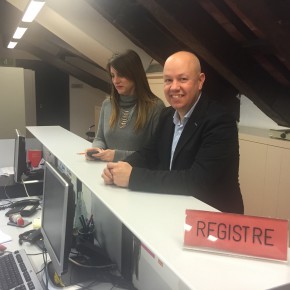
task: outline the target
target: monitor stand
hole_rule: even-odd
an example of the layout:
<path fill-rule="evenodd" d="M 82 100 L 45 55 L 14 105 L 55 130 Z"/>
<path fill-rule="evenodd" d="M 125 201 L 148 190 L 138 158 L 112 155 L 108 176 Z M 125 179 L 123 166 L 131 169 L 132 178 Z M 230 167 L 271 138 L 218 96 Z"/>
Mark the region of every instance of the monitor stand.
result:
<path fill-rule="evenodd" d="M 25 183 L 34 183 L 43 182 L 44 176 L 44 169 L 42 168 L 38 169 L 32 170 L 28 170 L 23 178 L 22 182 Z"/>
<path fill-rule="evenodd" d="M 92 283 L 96 280 L 96 269 L 88 269 L 83 267 L 79 267 L 71 263 L 69 263 L 68 269 L 67 273 L 63 274 L 59 279 L 58 275 L 55 272 L 52 262 L 48 262 L 46 269 L 47 269 L 48 281 L 48 289 L 51 290 L 62 289 L 66 290 L 75 289 L 82 289 Z M 46 286 L 46 276 L 47 275 L 43 274 L 43 282 Z M 94 284 L 100 284 L 97 280 Z"/>

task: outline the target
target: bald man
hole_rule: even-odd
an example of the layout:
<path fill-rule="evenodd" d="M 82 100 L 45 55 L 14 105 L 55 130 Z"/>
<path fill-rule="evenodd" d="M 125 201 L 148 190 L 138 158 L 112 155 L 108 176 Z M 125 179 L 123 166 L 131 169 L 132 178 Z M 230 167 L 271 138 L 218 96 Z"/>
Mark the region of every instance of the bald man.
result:
<path fill-rule="evenodd" d="M 108 163 L 102 174 L 105 184 L 114 184 L 121 187 L 127 187 L 135 191 L 139 191 L 192 196 L 224 212 L 243 213 L 244 208 L 238 180 L 239 158 L 238 132 L 235 119 L 220 105 L 202 93 L 202 88 L 206 77 L 201 71 L 200 61 L 193 53 L 181 51 L 170 56 L 165 63 L 163 72 L 165 97 L 171 106 L 164 109 L 161 114 L 159 124 L 154 137 L 143 149 L 134 153 L 123 162 L 113 163 Z"/>

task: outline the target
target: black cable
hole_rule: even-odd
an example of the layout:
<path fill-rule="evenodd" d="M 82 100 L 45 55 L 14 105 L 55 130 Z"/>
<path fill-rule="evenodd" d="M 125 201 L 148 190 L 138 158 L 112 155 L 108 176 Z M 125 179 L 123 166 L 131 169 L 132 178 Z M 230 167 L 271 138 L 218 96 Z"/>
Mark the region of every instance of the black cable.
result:
<path fill-rule="evenodd" d="M 45 289 L 45 290 L 49 290 L 48 287 L 48 271 L 47 256 L 47 251 L 44 249 L 42 252 L 43 259 L 44 265 L 44 274 L 46 278 Z"/>
<path fill-rule="evenodd" d="M 8 195 L 8 194 L 6 190 L 7 185 L 8 186 L 9 181 L 7 178 L 7 183 L 5 184 L 3 189 L 4 191 L 4 193 L 7 199 L 11 199 L 10 198 Z M 10 176 L 5 175 L 1 175 L 4 177 L 8 178 Z"/>
<path fill-rule="evenodd" d="M 0 205 L 0 210 L 6 210 L 4 209 L 10 208 L 13 203 L 14 202 L 12 202 L 9 200 L 7 200 L 7 203 L 3 204 Z"/>

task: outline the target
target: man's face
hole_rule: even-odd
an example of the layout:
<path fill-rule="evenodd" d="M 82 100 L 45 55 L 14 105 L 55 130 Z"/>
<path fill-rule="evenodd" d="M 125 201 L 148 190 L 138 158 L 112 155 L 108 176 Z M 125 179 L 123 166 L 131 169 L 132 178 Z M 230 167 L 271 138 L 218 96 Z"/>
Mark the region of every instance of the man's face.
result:
<path fill-rule="evenodd" d="M 172 107 L 177 110 L 177 111 L 182 119 L 187 112 L 188 112 L 196 101 L 200 93 L 205 78 L 204 74 L 199 72 L 194 61 L 187 58 L 180 57 L 176 57 L 171 59 L 165 63 L 163 72 L 164 78 L 164 93 L 167 100 Z"/>

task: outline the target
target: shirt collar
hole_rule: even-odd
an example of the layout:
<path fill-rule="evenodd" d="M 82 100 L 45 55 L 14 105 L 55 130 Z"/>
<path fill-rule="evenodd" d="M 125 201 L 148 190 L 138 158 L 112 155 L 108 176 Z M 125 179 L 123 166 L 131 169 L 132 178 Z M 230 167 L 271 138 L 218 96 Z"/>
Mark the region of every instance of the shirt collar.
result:
<path fill-rule="evenodd" d="M 173 116 L 173 122 L 176 126 L 177 125 L 185 124 L 190 117 L 199 100 L 201 96 L 201 93 L 200 93 L 197 100 L 193 105 L 189 111 L 188 111 L 184 117 L 184 118 L 181 122 L 180 120 L 178 112 L 176 110 Z"/>

